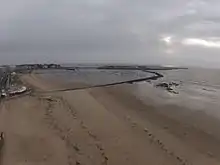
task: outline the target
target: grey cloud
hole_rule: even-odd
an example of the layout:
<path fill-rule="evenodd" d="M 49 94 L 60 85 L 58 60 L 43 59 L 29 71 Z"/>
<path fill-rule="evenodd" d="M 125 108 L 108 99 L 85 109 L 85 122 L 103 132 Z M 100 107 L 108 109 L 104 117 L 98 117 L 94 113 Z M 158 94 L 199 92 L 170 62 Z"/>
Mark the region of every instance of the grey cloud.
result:
<path fill-rule="evenodd" d="M 7 63 L 42 62 L 104 62 L 137 63 L 146 64 L 201 65 L 206 66 L 211 64 L 210 55 L 216 58 L 213 62 L 220 61 L 220 57 L 216 57 L 220 50 L 216 50 L 198 47 L 189 47 L 180 44 L 183 38 L 192 37 L 220 37 L 218 21 L 220 14 L 215 6 L 218 1 L 186 0 L 169 0 L 165 1 L 153 0 L 149 1 L 141 0 L 134 1 L 128 0 L 87 0 L 83 1 L 77 0 L 64 0 L 60 1 L 56 0 L 45 0 L 31 1 L 25 0 L 17 1 L 13 4 L 11 0 L 4 7 L 0 7 L 0 22 L 2 26 L 0 28 L 0 60 L 2 64 Z M 174 36 L 179 44 L 167 45 L 161 41 L 161 37 L 166 36 Z"/>

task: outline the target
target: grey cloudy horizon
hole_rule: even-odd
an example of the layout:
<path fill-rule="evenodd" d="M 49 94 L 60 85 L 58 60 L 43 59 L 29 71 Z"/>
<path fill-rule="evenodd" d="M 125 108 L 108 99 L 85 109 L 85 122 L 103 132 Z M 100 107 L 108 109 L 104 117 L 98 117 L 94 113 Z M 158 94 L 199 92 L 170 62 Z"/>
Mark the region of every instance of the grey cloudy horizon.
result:
<path fill-rule="evenodd" d="M 176 65 L 191 66 L 220 67 L 220 1 L 216 0 L 168 0 L 164 1 L 154 0 L 147 1 L 143 0 L 71 0 L 9 0 L 1 2 L 0 11 L 0 64 L 42 63 L 52 62 L 61 63 L 125 63 L 148 64 Z"/>

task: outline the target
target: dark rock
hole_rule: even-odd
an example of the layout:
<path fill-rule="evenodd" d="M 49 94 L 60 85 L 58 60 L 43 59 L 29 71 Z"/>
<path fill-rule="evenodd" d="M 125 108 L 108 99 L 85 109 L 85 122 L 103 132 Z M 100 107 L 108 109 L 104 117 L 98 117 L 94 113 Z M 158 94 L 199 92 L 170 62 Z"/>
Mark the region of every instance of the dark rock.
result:
<path fill-rule="evenodd" d="M 164 82 L 162 83 L 160 83 L 156 85 L 156 87 L 160 87 L 169 88 L 169 84 Z"/>
<path fill-rule="evenodd" d="M 178 94 L 180 93 L 174 90 L 168 90 L 169 92 L 174 94 Z"/>
<path fill-rule="evenodd" d="M 170 82 L 169 85 L 174 86 L 178 86 L 181 85 L 175 82 Z"/>
<path fill-rule="evenodd" d="M 155 86 L 157 87 L 161 87 L 165 89 L 169 92 L 174 94 L 178 94 L 178 92 L 174 90 L 174 86 L 176 86 L 180 85 L 174 82 L 169 83 L 163 82 L 164 83 L 160 83 Z"/>

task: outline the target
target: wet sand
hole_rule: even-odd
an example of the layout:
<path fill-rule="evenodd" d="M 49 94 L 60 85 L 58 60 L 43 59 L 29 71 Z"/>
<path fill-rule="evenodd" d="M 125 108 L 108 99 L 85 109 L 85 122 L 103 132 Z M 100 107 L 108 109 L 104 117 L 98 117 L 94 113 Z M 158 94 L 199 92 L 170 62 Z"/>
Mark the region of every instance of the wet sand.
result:
<path fill-rule="evenodd" d="M 21 164 L 37 165 L 36 164 L 58 165 L 62 164 L 77 165 L 132 165 L 136 164 L 141 165 L 200 165 L 215 165 L 220 164 L 220 141 L 218 135 L 208 132 L 200 126 L 198 122 L 196 126 L 191 122 L 187 122 L 187 118 L 178 117 L 178 112 L 174 110 L 181 108 L 177 106 L 159 106 L 151 103 L 143 102 L 128 91 L 127 88 L 134 85 L 122 85 L 65 92 L 45 93 L 44 91 L 52 90 L 58 87 L 60 83 L 46 81 L 35 75 L 23 75 L 22 80 L 37 91 L 31 95 L 20 97 L 2 102 L 0 112 L 0 129 L 4 131 L 6 138 L 1 157 L 2 165 Z M 205 116 L 206 121 L 213 122 L 208 116 Z M 175 115 L 163 112 L 166 110 L 170 113 L 175 111 Z M 199 116 L 193 116 L 197 121 Z M 80 84 L 71 84 L 75 85 L 80 86 Z"/>

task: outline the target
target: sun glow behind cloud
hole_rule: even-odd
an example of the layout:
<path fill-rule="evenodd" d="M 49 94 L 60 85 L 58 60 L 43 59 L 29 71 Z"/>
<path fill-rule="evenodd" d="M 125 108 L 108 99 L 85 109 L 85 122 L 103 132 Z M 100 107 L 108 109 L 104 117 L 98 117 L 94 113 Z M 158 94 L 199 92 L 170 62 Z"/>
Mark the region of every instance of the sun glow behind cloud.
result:
<path fill-rule="evenodd" d="M 160 39 L 165 45 L 165 49 L 162 51 L 165 52 L 165 53 L 171 55 L 169 54 L 174 54 L 175 53 L 175 49 L 173 48 L 175 48 L 175 44 L 174 37 L 172 36 L 165 36 Z"/>
<path fill-rule="evenodd" d="M 167 45 L 171 45 L 172 43 L 172 36 L 166 36 L 168 37 L 163 37 L 161 40 L 165 42 Z"/>

